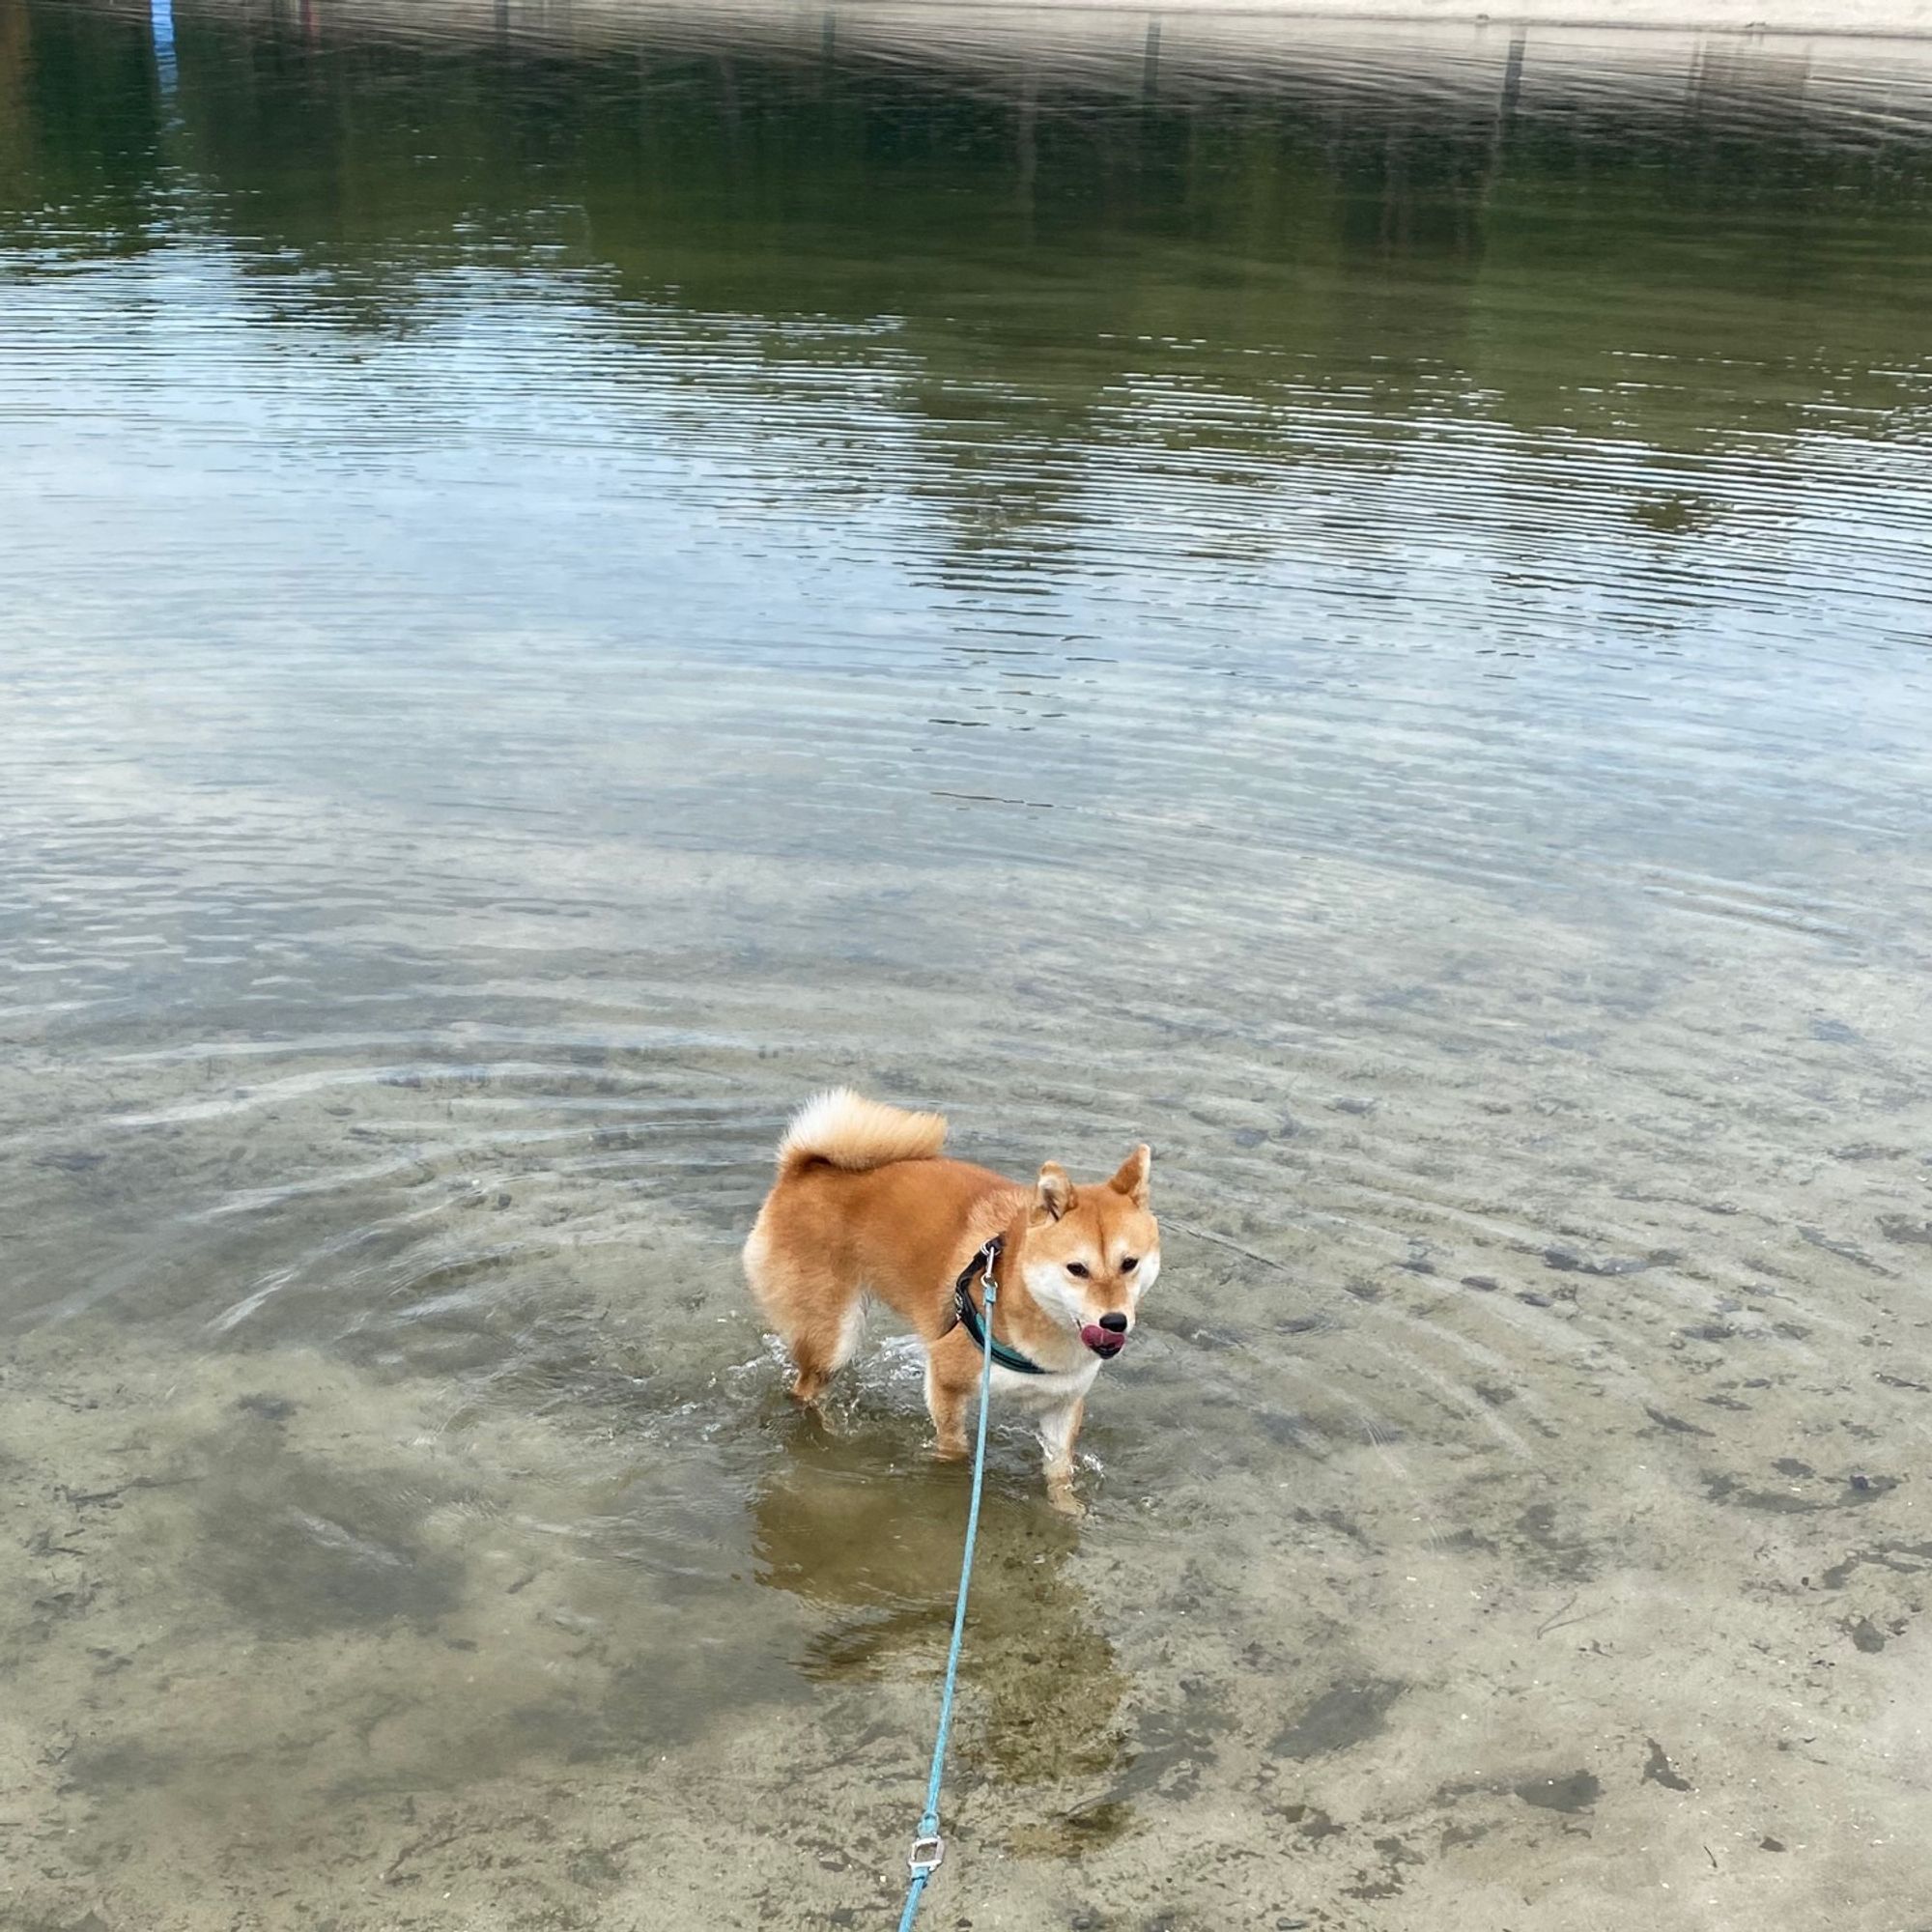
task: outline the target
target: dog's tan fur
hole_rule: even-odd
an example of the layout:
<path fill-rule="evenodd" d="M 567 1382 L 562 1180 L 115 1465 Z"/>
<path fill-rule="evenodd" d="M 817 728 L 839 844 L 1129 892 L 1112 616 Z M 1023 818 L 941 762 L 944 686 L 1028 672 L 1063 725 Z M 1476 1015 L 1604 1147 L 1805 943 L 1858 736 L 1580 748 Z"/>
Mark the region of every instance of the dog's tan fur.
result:
<path fill-rule="evenodd" d="M 1032 1187 L 941 1153 L 947 1123 L 938 1114 L 910 1114 L 840 1090 L 818 1096 L 799 1113 L 780 1145 L 778 1177 L 745 1246 L 744 1264 L 753 1291 L 795 1362 L 794 1397 L 812 1404 L 857 1345 L 868 1293 L 896 1310 L 926 1344 L 925 1391 L 942 1459 L 966 1455 L 966 1420 L 981 1371 L 980 1351 L 954 1320 L 953 1284 L 976 1250 L 996 1234 L 1005 1239 L 997 1270 L 996 1335 L 1048 1372 L 1036 1378 L 994 1367 L 1001 1401 L 1024 1400 L 1036 1412 L 1050 1495 L 1058 1508 L 1078 1510 L 1072 1489 L 1073 1449 L 1086 1396 L 1103 1360 L 1081 1335 L 1099 1335 L 1102 1315 L 1124 1316 L 1130 1333 L 1140 1299 L 1159 1271 L 1159 1229 L 1148 1207 L 1150 1150 L 1141 1145 L 1108 1181 L 1076 1187 L 1058 1164 L 1046 1163 Z"/>

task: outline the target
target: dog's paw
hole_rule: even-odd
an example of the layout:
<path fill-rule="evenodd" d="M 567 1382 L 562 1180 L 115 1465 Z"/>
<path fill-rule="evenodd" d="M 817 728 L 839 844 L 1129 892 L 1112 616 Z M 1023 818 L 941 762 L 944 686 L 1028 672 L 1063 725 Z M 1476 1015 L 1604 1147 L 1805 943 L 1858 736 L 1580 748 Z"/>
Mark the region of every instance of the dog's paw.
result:
<path fill-rule="evenodd" d="M 1055 1512 L 1070 1519 L 1082 1519 L 1087 1513 L 1087 1507 L 1070 1485 L 1050 1487 L 1048 1492 L 1048 1502 Z"/>

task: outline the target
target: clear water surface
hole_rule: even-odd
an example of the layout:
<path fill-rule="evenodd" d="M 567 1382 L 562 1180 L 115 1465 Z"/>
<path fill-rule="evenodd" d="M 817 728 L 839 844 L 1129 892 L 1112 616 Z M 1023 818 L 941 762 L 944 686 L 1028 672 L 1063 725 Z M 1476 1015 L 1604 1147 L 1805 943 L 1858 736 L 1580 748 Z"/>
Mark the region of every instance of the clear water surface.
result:
<path fill-rule="evenodd" d="M 193 1 L 172 20 L 84 0 L 0 0 L 0 1924 L 32 1932 L 869 1926 L 892 1922 L 928 1747 L 964 1488 L 925 1461 L 916 1362 L 877 1335 L 822 1433 L 790 1413 L 733 1260 L 787 1109 L 828 1080 L 947 1110 L 972 1156 L 1101 1172 L 1150 1138 L 1168 1263 L 1143 1332 L 1091 1406 L 1084 1524 L 1047 1514 L 1024 1439 L 999 1439 L 934 1928 L 1914 1931 L 1932 1922 L 1927 1321 L 1932 1247 L 1932 61 L 1909 48 L 1113 15 Z"/>

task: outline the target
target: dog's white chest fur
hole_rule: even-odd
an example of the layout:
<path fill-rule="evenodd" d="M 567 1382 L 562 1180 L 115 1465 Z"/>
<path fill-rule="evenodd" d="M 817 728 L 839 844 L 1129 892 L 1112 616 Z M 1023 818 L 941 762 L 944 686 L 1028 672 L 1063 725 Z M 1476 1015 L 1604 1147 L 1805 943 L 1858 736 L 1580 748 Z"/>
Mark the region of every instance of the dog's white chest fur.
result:
<path fill-rule="evenodd" d="M 1055 1407 L 1085 1397 L 1096 1378 L 1102 1361 L 1096 1356 L 1091 1362 L 1070 1370 L 1030 1375 L 1010 1370 L 995 1362 L 992 1368 L 992 1390 L 1005 1403 L 1018 1397 L 1038 1407 Z"/>

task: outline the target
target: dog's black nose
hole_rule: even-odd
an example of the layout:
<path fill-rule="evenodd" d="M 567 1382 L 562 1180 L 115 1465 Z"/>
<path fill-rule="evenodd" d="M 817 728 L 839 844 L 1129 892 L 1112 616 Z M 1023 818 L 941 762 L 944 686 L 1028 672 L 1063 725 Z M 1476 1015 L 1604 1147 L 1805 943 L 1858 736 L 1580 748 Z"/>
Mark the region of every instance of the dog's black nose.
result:
<path fill-rule="evenodd" d="M 1098 1319 L 1098 1326 L 1115 1333 L 1124 1333 L 1128 1326 L 1128 1318 L 1124 1313 L 1116 1311 L 1101 1315 Z"/>

